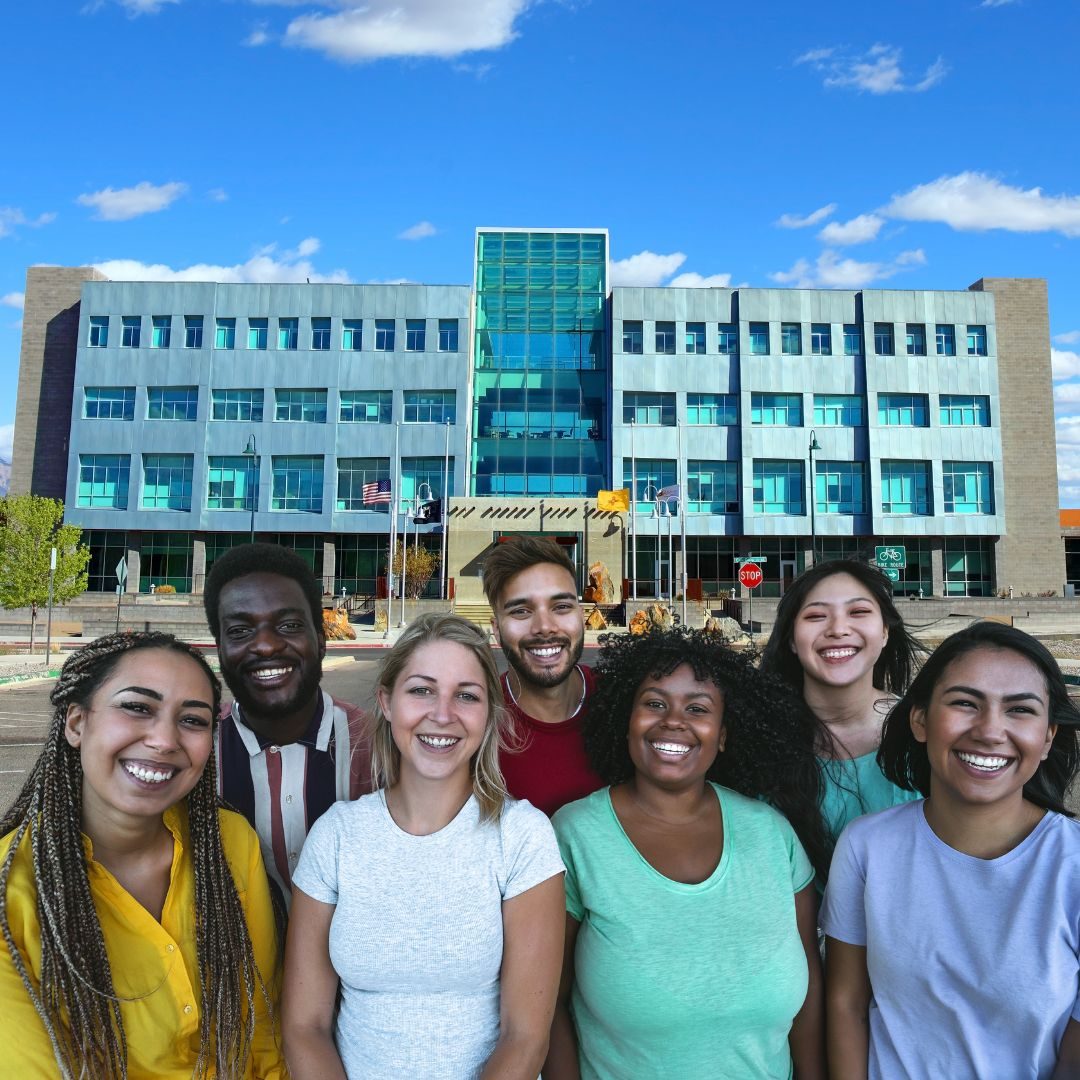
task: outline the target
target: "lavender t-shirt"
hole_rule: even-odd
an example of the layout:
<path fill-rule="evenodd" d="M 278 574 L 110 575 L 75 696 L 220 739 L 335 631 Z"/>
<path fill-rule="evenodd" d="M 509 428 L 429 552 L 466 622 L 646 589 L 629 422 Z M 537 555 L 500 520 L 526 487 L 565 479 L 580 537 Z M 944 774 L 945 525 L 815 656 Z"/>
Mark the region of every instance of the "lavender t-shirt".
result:
<path fill-rule="evenodd" d="M 1042 1080 L 1051 1076 L 1069 1017 L 1080 1019 L 1080 823 L 1049 811 L 1023 843 L 998 859 L 984 860 L 961 853 L 941 841 L 926 823 L 923 800 L 857 819 L 843 831 L 833 858 L 821 919 L 826 936 L 866 948 L 871 989 L 869 1078 L 924 1080 L 984 1080 L 991 1077 Z"/>

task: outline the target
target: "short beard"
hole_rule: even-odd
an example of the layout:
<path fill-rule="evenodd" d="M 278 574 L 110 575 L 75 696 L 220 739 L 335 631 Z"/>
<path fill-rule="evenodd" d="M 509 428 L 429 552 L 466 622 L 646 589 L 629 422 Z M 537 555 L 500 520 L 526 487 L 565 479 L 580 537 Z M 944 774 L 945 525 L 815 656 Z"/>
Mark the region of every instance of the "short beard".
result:
<path fill-rule="evenodd" d="M 508 666 L 517 674 L 520 684 L 543 688 L 549 688 L 560 685 L 568 679 L 575 669 L 582 655 L 584 644 L 584 634 L 576 643 L 569 641 L 570 662 L 564 673 L 552 670 L 544 669 L 538 672 L 528 666 L 528 662 L 523 655 L 525 650 L 521 647 L 507 648 L 504 643 L 504 653 Z"/>
<path fill-rule="evenodd" d="M 222 667 L 221 672 L 223 678 L 245 717 L 270 722 L 293 715 L 318 694 L 322 676 L 321 662 L 303 676 L 293 696 L 284 701 L 267 704 L 248 692 L 247 683 L 240 678 L 236 678 L 237 685 L 233 686 L 231 676 L 236 676 L 240 673 Z"/>

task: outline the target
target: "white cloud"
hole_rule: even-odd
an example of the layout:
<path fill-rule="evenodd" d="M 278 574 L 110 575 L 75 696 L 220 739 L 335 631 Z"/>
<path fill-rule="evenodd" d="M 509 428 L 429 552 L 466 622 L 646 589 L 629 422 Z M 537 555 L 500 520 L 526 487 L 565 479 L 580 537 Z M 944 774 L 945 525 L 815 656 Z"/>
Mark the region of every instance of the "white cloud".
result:
<path fill-rule="evenodd" d="M 1052 371 L 1054 380 L 1062 380 L 1071 378 L 1080 374 L 1080 354 L 1070 351 L 1051 348 Z"/>
<path fill-rule="evenodd" d="M 790 229 L 798 229 L 812 226 L 831 216 L 837 208 L 837 203 L 829 203 L 804 216 L 787 213 L 783 214 L 774 224 L 779 227 Z"/>
<path fill-rule="evenodd" d="M 1080 236 L 1080 196 L 1045 195 L 1039 187 L 1026 190 L 1008 185 L 984 173 L 966 172 L 951 176 L 944 176 L 895 197 L 881 212 L 891 217 L 915 221 L 942 222 L 959 231 L 981 231 L 997 228 L 1017 232 L 1059 231 L 1067 236 Z"/>
<path fill-rule="evenodd" d="M 429 221 L 424 220 L 413 225 L 399 233 L 397 238 L 405 240 L 417 240 L 429 237 L 435 235 L 437 231 L 436 227 Z"/>
<path fill-rule="evenodd" d="M 1080 344 L 1080 330 L 1074 330 L 1052 336 L 1053 340 L 1059 344 Z"/>
<path fill-rule="evenodd" d="M 271 40 L 270 35 L 266 29 L 265 24 L 258 24 L 242 42 L 243 45 L 249 47 L 259 47 L 266 44 Z"/>
<path fill-rule="evenodd" d="M 156 281 L 207 281 L 233 283 L 297 283 L 308 281 L 315 283 L 350 283 L 351 279 L 343 268 L 320 273 L 306 257 L 318 251 L 319 241 L 313 237 L 300 242 L 295 250 L 277 251 L 277 245 L 269 245 L 261 249 L 245 262 L 233 265 L 199 264 L 177 269 L 164 264 L 149 264 L 129 259 L 109 260 L 96 264 L 96 268 L 113 280 Z"/>
<path fill-rule="evenodd" d="M 0 457 L 6 462 L 10 463 L 12 459 L 13 444 L 14 424 L 8 424 L 6 425 L 0 425 Z"/>
<path fill-rule="evenodd" d="M 57 216 L 55 212 L 46 212 L 33 219 L 27 217 L 21 209 L 9 206 L 0 208 L 0 237 L 8 235 L 18 227 L 24 227 L 37 228 L 51 223 Z"/>
<path fill-rule="evenodd" d="M 1080 382 L 1060 383 L 1053 387 L 1053 398 L 1056 405 L 1068 406 L 1080 403 Z M 1073 413 L 1078 410 L 1066 408 L 1066 412 Z"/>
<path fill-rule="evenodd" d="M 312 0 L 316 5 L 328 9 L 325 13 L 302 14 L 287 25 L 284 39 L 287 44 L 312 49 L 344 62 L 364 62 L 390 57 L 416 56 L 450 58 L 474 51 L 498 49 L 510 43 L 517 35 L 513 24 L 536 0 L 365 0 Z"/>
<path fill-rule="evenodd" d="M 685 272 L 676 276 L 666 283 L 666 287 L 701 288 L 726 288 L 730 287 L 732 275 L 728 273 L 709 275 L 704 276 L 695 272 Z"/>
<path fill-rule="evenodd" d="M 210 200 L 216 202 L 223 202 L 228 201 L 228 194 L 223 188 L 214 188 L 207 193 Z"/>
<path fill-rule="evenodd" d="M 793 286 L 797 288 L 824 288 L 853 289 L 864 288 L 877 281 L 886 280 L 905 270 L 924 264 L 927 260 L 921 248 L 902 252 L 892 262 L 864 262 L 842 257 L 835 251 L 826 248 L 818 257 L 813 265 L 806 259 L 799 259 L 790 270 L 774 272 L 768 276 L 779 284 Z"/>
<path fill-rule="evenodd" d="M 987 7 L 991 8 L 1007 6 L 1019 1 L 1017 0 L 982 0 L 980 7 Z"/>
<path fill-rule="evenodd" d="M 924 92 L 943 80 L 949 69 L 942 58 L 938 57 L 920 77 L 908 77 L 901 64 L 902 51 L 899 47 L 878 43 L 862 54 L 848 54 L 836 48 L 812 50 L 796 58 L 795 65 L 808 64 L 823 75 L 825 87 L 853 88 L 876 95 L 905 92 Z"/>
<path fill-rule="evenodd" d="M 1059 415 L 1056 419 L 1057 467 L 1060 494 L 1074 501 L 1080 494 L 1080 415 Z"/>
<path fill-rule="evenodd" d="M 179 3 L 181 0 L 118 0 L 121 6 L 127 10 L 132 17 L 144 14 L 156 14 L 160 12 L 164 5 Z"/>
<path fill-rule="evenodd" d="M 616 260 L 611 263 L 611 285 L 628 286 L 653 287 L 660 286 L 664 281 L 676 272 L 686 259 L 685 253 L 659 254 L 646 250 L 622 260 Z"/>
<path fill-rule="evenodd" d="M 24 308 L 25 296 L 23 292 L 12 292 L 0 297 L 0 304 L 21 310 Z"/>
<path fill-rule="evenodd" d="M 859 215 L 847 222 L 831 222 L 818 233 L 818 239 L 827 244 L 838 246 L 856 245 L 876 239 L 885 221 L 878 215 L 872 213 Z"/>
<path fill-rule="evenodd" d="M 130 188 L 113 189 L 109 187 L 97 192 L 80 194 L 75 201 L 79 204 L 95 209 L 96 220 L 117 221 L 129 220 L 150 213 L 158 212 L 165 209 L 187 191 L 187 184 L 179 182 L 172 182 L 156 185 L 143 181 Z"/>

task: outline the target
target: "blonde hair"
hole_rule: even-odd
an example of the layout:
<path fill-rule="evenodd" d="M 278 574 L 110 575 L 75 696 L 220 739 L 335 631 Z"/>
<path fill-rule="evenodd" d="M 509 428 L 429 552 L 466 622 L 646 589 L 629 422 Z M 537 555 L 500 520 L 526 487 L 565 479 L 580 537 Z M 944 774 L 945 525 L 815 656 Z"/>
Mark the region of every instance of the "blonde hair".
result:
<path fill-rule="evenodd" d="M 506 747 L 508 717 L 502 703 L 502 687 L 495 661 L 485 633 L 474 624 L 458 616 L 449 614 L 425 614 L 413 621 L 401 635 L 384 660 L 380 669 L 377 687 L 387 694 L 392 693 L 397 680 L 417 649 L 432 642 L 447 641 L 461 645 L 471 652 L 481 666 L 489 704 L 487 720 L 480 746 L 470 763 L 473 792 L 479 805 L 481 821 L 497 821 L 508 793 L 499 763 L 499 752 Z M 371 716 L 371 774 L 373 790 L 389 788 L 399 780 L 400 753 L 393 739 L 389 721 L 377 697 Z"/>

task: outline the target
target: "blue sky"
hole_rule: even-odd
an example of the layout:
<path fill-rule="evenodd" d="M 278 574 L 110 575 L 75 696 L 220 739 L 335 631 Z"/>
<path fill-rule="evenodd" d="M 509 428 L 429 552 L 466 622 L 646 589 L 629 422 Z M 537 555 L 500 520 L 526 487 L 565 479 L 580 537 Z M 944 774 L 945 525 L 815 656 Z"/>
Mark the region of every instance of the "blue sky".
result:
<path fill-rule="evenodd" d="M 0 456 L 8 453 L 15 410 L 21 305 L 26 266 L 96 264 L 114 278 L 470 282 L 472 232 L 477 225 L 606 226 L 611 230 L 615 283 L 963 289 L 982 276 L 1037 276 L 1049 279 L 1062 506 L 1080 506 L 1080 176 L 1075 146 L 1080 117 L 1075 47 L 1080 35 L 1077 0 L 766 0 L 736 5 L 717 0 L 88 0 L 3 5 L 5 153 L 0 160 Z"/>

